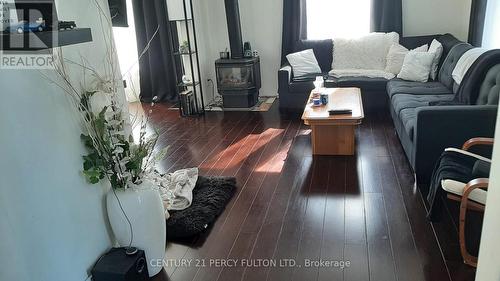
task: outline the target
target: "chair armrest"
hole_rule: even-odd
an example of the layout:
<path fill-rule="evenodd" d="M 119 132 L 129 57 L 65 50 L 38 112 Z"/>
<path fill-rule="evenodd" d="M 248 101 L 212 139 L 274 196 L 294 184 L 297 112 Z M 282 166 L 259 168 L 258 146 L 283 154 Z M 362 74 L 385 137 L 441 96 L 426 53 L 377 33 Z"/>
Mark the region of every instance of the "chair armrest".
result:
<path fill-rule="evenodd" d="M 446 147 L 462 147 L 465 141 L 478 136 L 493 137 L 495 129 L 496 117 L 498 106 L 480 105 L 469 105 L 467 106 L 428 106 L 417 108 L 416 113 L 416 122 L 414 130 L 414 148 L 413 155 L 415 172 L 417 175 L 417 179 L 424 183 L 428 183 L 432 174 L 433 168 L 437 160 Z"/>
<path fill-rule="evenodd" d="M 464 191 L 462 197 L 462 202 L 464 202 L 464 198 L 466 201 L 472 191 L 475 189 L 488 189 L 489 183 L 489 179 L 487 178 L 479 178 L 471 181 L 465 186 Z"/>
<path fill-rule="evenodd" d="M 491 145 L 491 147 L 494 143 L 494 139 L 492 138 L 476 137 L 478 138 L 474 138 L 470 139 L 466 142 L 464 144 L 462 147 L 462 150 L 468 151 L 471 147 L 479 145 Z"/>
<path fill-rule="evenodd" d="M 481 204 L 477 204 L 469 201 L 469 196 L 472 191 L 476 189 L 488 189 L 489 179 L 485 178 L 479 178 L 471 181 L 465 186 L 463 194 L 461 199 L 459 220 L 459 235 L 460 247 L 461 253 L 465 263 L 475 267 L 477 266 L 477 257 L 473 256 L 468 252 L 466 244 L 465 230 L 467 210 L 469 204 L 473 204 L 475 206 L 481 207 Z M 480 209 L 484 210 L 484 207 Z"/>

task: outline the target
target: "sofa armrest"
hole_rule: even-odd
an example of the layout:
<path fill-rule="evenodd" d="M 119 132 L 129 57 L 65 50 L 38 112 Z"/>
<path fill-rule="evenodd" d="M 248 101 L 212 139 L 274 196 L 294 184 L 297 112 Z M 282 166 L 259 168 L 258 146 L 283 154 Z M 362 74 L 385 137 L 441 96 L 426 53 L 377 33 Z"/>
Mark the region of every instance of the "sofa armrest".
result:
<path fill-rule="evenodd" d="M 278 73 L 280 82 L 282 81 L 280 80 L 286 81 L 287 84 L 290 84 L 292 78 L 292 69 L 290 65 L 284 65 L 279 69 Z"/>
<path fill-rule="evenodd" d="M 461 148 L 464 142 L 474 137 L 493 137 L 495 128 L 498 106 L 482 105 L 469 105 L 465 106 L 429 106 L 417 108 L 414 138 L 414 164 L 415 172 L 420 183 L 429 183 L 436 162 L 446 147 L 452 147 Z"/>
<path fill-rule="evenodd" d="M 278 72 L 278 93 L 282 94 L 286 94 L 288 93 L 289 85 L 290 84 L 293 77 L 292 70 L 291 66 L 286 64 L 281 67 Z"/>

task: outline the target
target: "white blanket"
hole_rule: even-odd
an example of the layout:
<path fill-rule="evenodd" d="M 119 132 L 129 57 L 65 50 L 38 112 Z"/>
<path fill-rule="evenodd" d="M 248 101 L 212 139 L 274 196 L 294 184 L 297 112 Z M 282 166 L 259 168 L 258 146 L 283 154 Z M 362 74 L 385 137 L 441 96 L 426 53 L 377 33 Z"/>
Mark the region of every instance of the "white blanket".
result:
<path fill-rule="evenodd" d="M 191 205 L 193 197 L 192 192 L 196 184 L 198 177 L 198 168 L 191 168 L 189 169 L 182 169 L 169 174 L 161 175 L 155 173 L 155 176 L 151 178 L 159 187 L 159 191 L 166 211 L 165 215 L 168 220 L 168 210 L 183 210 L 187 208 Z"/>
<path fill-rule="evenodd" d="M 334 69 L 329 72 L 329 75 L 338 78 L 351 76 L 349 77 L 359 77 L 380 78 L 391 79 L 395 77 L 396 76 L 392 73 L 387 72 L 383 70 L 371 69 Z"/>
<path fill-rule="evenodd" d="M 477 59 L 480 55 L 487 51 L 486 49 L 478 48 L 473 48 L 464 53 L 459 60 L 456 65 L 452 73 L 452 76 L 455 82 L 459 85 L 460 85 L 464 77 L 468 70 Z"/>
<path fill-rule="evenodd" d="M 384 70 L 386 66 L 386 58 L 391 46 L 399 42 L 399 35 L 394 32 L 390 33 L 371 33 L 363 37 L 351 39 L 339 38 L 334 38 L 333 51 L 333 56 L 332 69 L 373 69 Z"/>

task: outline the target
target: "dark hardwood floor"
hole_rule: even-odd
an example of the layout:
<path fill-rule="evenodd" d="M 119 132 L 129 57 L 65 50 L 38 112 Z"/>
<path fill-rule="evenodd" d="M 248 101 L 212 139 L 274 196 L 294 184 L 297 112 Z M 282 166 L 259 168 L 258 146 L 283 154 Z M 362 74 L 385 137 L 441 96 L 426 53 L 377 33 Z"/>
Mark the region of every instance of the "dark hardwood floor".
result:
<path fill-rule="evenodd" d="M 161 132 L 160 145 L 171 145 L 170 154 L 161 164 L 161 171 L 166 172 L 182 168 L 198 166 L 202 175 L 223 176 L 235 176 L 238 182 L 237 193 L 208 233 L 195 240 L 168 244 L 165 260 L 176 265 L 166 267 L 154 280 L 222 280 L 379 280 L 383 281 L 402 280 L 474 280 L 475 271 L 461 262 L 456 229 L 450 218 L 433 226 L 425 218 L 426 208 L 415 186 L 414 177 L 395 132 L 389 115 L 385 112 L 367 112 L 367 117 L 357 131 L 357 155 L 352 157 L 311 157 L 310 129 L 302 123 L 299 116 L 280 115 L 276 103 L 269 112 L 260 113 L 240 112 L 208 112 L 201 118 L 180 118 L 177 111 L 168 110 L 168 106 L 157 105 L 153 114 L 152 125 Z M 307 261 L 345 261 L 351 264 L 327 264 L 307 266 Z M 221 263 L 237 260 L 236 266 Z M 266 266 L 275 260 L 276 266 Z"/>

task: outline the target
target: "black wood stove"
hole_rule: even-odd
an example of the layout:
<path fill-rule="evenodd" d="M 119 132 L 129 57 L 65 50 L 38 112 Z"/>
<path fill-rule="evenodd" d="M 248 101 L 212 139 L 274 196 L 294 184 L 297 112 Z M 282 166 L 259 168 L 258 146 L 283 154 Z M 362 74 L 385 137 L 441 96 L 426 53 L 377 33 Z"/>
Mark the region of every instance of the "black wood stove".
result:
<path fill-rule="evenodd" d="M 223 106 L 230 108 L 246 108 L 254 106 L 257 102 L 261 85 L 260 62 L 259 57 L 244 57 L 239 10 L 238 0 L 225 0 L 225 4 L 230 45 L 231 53 L 231 57 L 227 59 L 220 59 L 215 62 L 217 81 L 217 88 L 223 99 Z"/>

